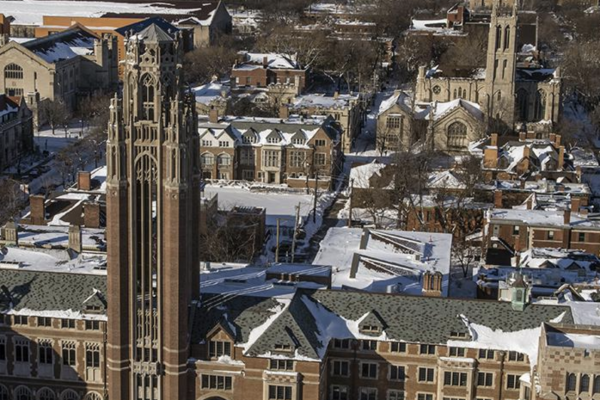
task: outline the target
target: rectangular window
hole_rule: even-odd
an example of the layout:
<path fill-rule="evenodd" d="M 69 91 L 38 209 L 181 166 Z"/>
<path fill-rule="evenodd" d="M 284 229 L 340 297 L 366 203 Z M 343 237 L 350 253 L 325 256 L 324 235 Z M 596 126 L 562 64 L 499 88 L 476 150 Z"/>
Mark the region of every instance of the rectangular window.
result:
<path fill-rule="evenodd" d="M 377 400 L 377 389 L 375 388 L 360 388 L 359 394 L 359 400 Z"/>
<path fill-rule="evenodd" d="M 400 128 L 401 124 L 401 117 L 399 116 L 391 116 L 387 118 L 386 123 L 386 127 L 389 129 L 396 129 Z"/>
<path fill-rule="evenodd" d="M 435 355 L 435 345 L 421 344 L 420 347 L 420 354 Z"/>
<path fill-rule="evenodd" d="M 13 321 L 14 325 L 28 325 L 28 317 L 26 316 L 16 315 L 14 316 L 13 317 Z"/>
<path fill-rule="evenodd" d="M 523 362 L 525 359 L 524 355 L 525 354 L 514 351 L 509 351 L 508 357 L 509 359 L 509 361 L 514 361 Z"/>
<path fill-rule="evenodd" d="M 22 362 L 24 363 L 29 362 L 29 340 L 23 339 L 16 339 L 15 342 L 15 362 Z"/>
<path fill-rule="evenodd" d="M 274 359 L 270 359 L 270 369 L 273 370 L 284 370 L 289 371 L 293 370 L 293 360 Z"/>
<path fill-rule="evenodd" d="M 405 395 L 404 391 L 398 390 L 388 390 L 387 399 L 388 400 L 405 400 Z"/>
<path fill-rule="evenodd" d="M 214 358 L 222 356 L 231 356 L 231 343 L 223 341 L 209 341 L 209 357 Z"/>
<path fill-rule="evenodd" d="M 74 329 L 76 328 L 76 324 L 74 319 L 61 319 L 61 328 L 66 329 Z"/>
<path fill-rule="evenodd" d="M 86 368 L 100 368 L 100 345 L 96 343 L 90 343 L 86 345 Z"/>
<path fill-rule="evenodd" d="M 53 354 L 52 343 L 49 341 L 45 340 L 43 341 L 39 341 L 38 350 L 39 355 L 38 359 L 40 364 L 52 364 L 53 362 Z"/>
<path fill-rule="evenodd" d="M 318 147 L 325 147 L 326 145 L 326 141 L 323 139 L 319 139 L 315 140 L 315 146 Z"/>
<path fill-rule="evenodd" d="M 242 149 L 241 154 L 241 164 L 244 165 L 254 165 L 255 163 L 254 154 L 254 150 L 252 149 Z"/>
<path fill-rule="evenodd" d="M 390 374 L 389 378 L 390 380 L 399 381 L 404 381 L 405 379 L 405 367 L 403 366 L 390 365 Z"/>
<path fill-rule="evenodd" d="M 432 400 L 434 399 L 434 395 L 429 393 L 418 393 L 417 396 L 417 400 Z"/>
<path fill-rule="evenodd" d="M 63 343 L 62 344 L 62 357 L 63 365 L 71 366 L 75 366 L 76 364 L 76 344 L 73 342 L 65 342 Z"/>
<path fill-rule="evenodd" d="M 390 347 L 390 352 L 399 353 L 405 353 L 406 351 L 406 343 L 400 342 L 391 342 Z"/>
<path fill-rule="evenodd" d="M 349 388 L 345 386 L 333 385 L 331 388 L 331 400 L 349 400 L 348 389 Z"/>
<path fill-rule="evenodd" d="M 292 386 L 269 385 L 268 396 L 268 400 L 292 400 Z"/>
<path fill-rule="evenodd" d="M 39 327 L 50 327 L 52 326 L 51 323 L 52 322 L 51 318 L 47 317 L 38 317 L 37 319 L 37 323 Z"/>
<path fill-rule="evenodd" d="M 263 166 L 270 167 L 279 167 L 280 165 L 279 157 L 280 153 L 279 151 L 267 151 L 269 150 L 263 152 Z"/>
<path fill-rule="evenodd" d="M 365 362 L 361 363 L 361 377 L 364 378 L 373 379 L 377 379 L 377 367 L 378 367 L 377 363 L 368 363 Z"/>
<path fill-rule="evenodd" d="M 478 386 L 486 387 L 490 387 L 493 386 L 493 373 L 487 372 L 478 372 L 477 383 Z"/>
<path fill-rule="evenodd" d="M 466 386 L 467 384 L 467 373 L 457 372 L 450 372 L 448 371 L 444 373 L 444 385 L 449 386 Z"/>
<path fill-rule="evenodd" d="M 578 241 L 581 242 L 585 242 L 586 240 L 585 233 L 583 232 L 579 232 L 578 235 Z"/>
<path fill-rule="evenodd" d="M 513 226 L 513 235 L 518 235 L 520 230 L 520 228 L 517 224 L 517 226 Z"/>
<path fill-rule="evenodd" d="M 506 388 L 509 389 L 520 389 L 520 375 L 508 374 L 507 373 Z"/>
<path fill-rule="evenodd" d="M 85 323 L 85 329 L 88 330 L 100 330 L 100 322 L 96 320 L 86 320 Z"/>
<path fill-rule="evenodd" d="M 333 348 L 338 349 L 349 349 L 350 347 L 350 340 L 348 339 L 334 339 L 333 342 Z"/>
<path fill-rule="evenodd" d="M 0 362 L 2 362 L 6 361 L 6 340 L 4 337 L 0 337 Z"/>
<path fill-rule="evenodd" d="M 315 165 L 318 166 L 322 166 L 326 165 L 326 154 L 324 153 L 316 153 L 315 156 Z"/>
<path fill-rule="evenodd" d="M 349 362 L 347 361 L 335 360 L 333 361 L 332 362 L 332 375 L 335 376 L 342 376 L 346 377 L 349 376 Z"/>
<path fill-rule="evenodd" d="M 554 240 L 554 231 L 547 231 L 547 240 Z"/>
<path fill-rule="evenodd" d="M 249 181 L 254 179 L 254 171 L 250 170 L 243 170 L 243 179 Z"/>
<path fill-rule="evenodd" d="M 290 151 L 290 166 L 298 168 L 299 167 L 303 167 L 304 165 L 305 159 L 304 152 L 298 151 Z"/>
<path fill-rule="evenodd" d="M 418 381 L 421 382 L 434 382 L 434 370 L 435 369 L 431 368 L 420 367 L 418 371 Z"/>
<path fill-rule="evenodd" d="M 464 348 L 456 347 L 450 347 L 449 350 L 449 355 L 452 357 L 464 357 L 465 355 L 465 350 Z"/>
<path fill-rule="evenodd" d="M 377 349 L 377 341 L 371 340 L 362 340 L 362 350 L 372 351 L 376 351 Z"/>
<path fill-rule="evenodd" d="M 208 375 L 202 375 L 201 383 L 202 389 L 219 390 L 223 390 L 228 391 L 232 390 L 232 376 Z"/>
<path fill-rule="evenodd" d="M 219 141 L 219 147 L 229 147 L 229 142 L 227 141 Z"/>
<path fill-rule="evenodd" d="M 292 346 L 288 344 L 281 344 L 277 343 L 274 345 L 274 349 L 279 352 L 289 352 L 292 350 Z"/>
<path fill-rule="evenodd" d="M 494 359 L 495 352 L 493 351 L 495 350 L 481 349 L 479 351 L 479 358 L 482 359 Z"/>

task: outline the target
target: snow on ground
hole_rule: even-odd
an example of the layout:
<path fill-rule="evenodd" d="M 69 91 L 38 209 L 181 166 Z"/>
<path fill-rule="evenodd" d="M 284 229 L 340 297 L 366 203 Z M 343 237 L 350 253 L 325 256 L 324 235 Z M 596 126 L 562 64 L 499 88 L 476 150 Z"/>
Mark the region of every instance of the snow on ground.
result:
<path fill-rule="evenodd" d="M 113 2 L 89 1 L 82 1 L 28 0 L 3 0 L 0 9 L 5 15 L 9 15 L 15 18 L 13 25 L 43 25 L 43 16 L 67 16 L 90 17 L 100 17 L 109 12 L 118 14 L 122 13 L 131 14 L 154 14 L 158 15 L 173 14 L 188 14 L 198 9 L 180 9 L 172 7 L 167 7 L 166 4 L 157 5 L 161 3 L 130 3 L 117 1 Z"/>

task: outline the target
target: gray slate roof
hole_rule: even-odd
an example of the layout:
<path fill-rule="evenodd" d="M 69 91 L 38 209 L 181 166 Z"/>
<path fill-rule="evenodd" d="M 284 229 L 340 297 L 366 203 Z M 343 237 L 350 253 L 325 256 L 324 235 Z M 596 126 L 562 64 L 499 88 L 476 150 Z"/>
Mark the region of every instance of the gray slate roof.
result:
<path fill-rule="evenodd" d="M 376 325 L 383 324 L 389 340 L 445 345 L 453 333 L 465 333 L 468 338 L 469 332 L 459 315 L 464 314 L 471 322 L 507 332 L 536 328 L 543 322 L 547 322 L 564 314 L 561 323 L 574 323 L 570 307 L 550 305 L 528 305 L 524 311 L 514 311 L 510 303 L 485 300 L 467 300 L 331 290 L 316 290 L 298 289 L 288 308 L 269 326 L 247 351 L 247 355 L 254 356 L 263 355 L 273 350 L 274 344 L 295 344 L 298 355 L 317 359 L 328 343 L 321 343 L 320 322 L 312 314 L 306 303 L 318 303 L 331 312 L 331 316 L 355 321 L 368 314 L 365 319 Z M 229 320 L 236 328 L 236 344 L 246 344 L 252 330 L 264 324 L 273 313 L 272 309 L 278 305 L 277 300 L 242 296 L 221 302 L 207 313 L 205 309 L 197 314 L 193 340 L 197 343 L 204 339 L 204 335 L 216 325 L 225 311 L 230 316 Z M 204 304 L 215 300 L 215 295 L 206 295 L 201 297 Z"/>
<path fill-rule="evenodd" d="M 12 302 L 12 309 L 16 311 L 26 309 L 34 311 L 63 311 L 70 310 L 84 312 L 88 306 L 100 307 L 99 312 L 104 314 L 106 307 L 105 302 L 99 300 L 94 294 L 94 289 L 106 294 L 106 277 L 101 275 L 78 274 L 72 273 L 40 272 L 4 269 L 0 269 L 0 312 L 5 312 L 9 310 Z"/>

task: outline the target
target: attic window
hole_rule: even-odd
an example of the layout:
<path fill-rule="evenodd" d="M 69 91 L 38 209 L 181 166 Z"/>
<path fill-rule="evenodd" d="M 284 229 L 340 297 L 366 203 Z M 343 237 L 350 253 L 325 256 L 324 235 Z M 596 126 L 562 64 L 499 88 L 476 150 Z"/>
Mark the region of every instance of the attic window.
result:
<path fill-rule="evenodd" d="M 291 352 L 292 348 L 292 346 L 288 344 L 275 344 L 275 347 L 274 347 L 276 351 L 280 351 Z"/>
<path fill-rule="evenodd" d="M 458 332 L 452 331 L 450 333 L 450 337 L 453 338 L 467 338 L 467 333 L 462 332 Z"/>
<path fill-rule="evenodd" d="M 301 138 L 294 138 L 292 141 L 293 144 L 296 145 L 304 145 L 305 143 L 305 139 Z"/>
<path fill-rule="evenodd" d="M 267 142 L 271 144 L 275 144 L 280 142 L 280 138 L 275 136 L 272 136 L 267 138 Z"/>
<path fill-rule="evenodd" d="M 362 331 L 368 333 L 376 333 L 380 332 L 380 328 L 378 326 L 374 325 L 363 325 L 362 327 Z"/>
<path fill-rule="evenodd" d="M 211 340 L 209 344 L 209 357 L 214 358 L 222 356 L 231 356 L 231 342 Z"/>
<path fill-rule="evenodd" d="M 243 139 L 243 143 L 249 144 L 254 143 L 256 143 L 256 138 L 254 136 L 250 135 L 244 135 L 242 141 Z"/>

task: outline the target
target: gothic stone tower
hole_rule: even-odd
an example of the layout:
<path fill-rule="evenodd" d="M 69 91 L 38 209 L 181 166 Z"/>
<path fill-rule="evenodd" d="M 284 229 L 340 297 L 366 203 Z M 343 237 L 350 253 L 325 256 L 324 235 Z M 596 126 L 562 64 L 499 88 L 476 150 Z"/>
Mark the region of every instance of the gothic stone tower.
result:
<path fill-rule="evenodd" d="M 486 88 L 486 106 L 488 118 L 493 118 L 501 120 L 511 127 L 514 121 L 514 112 L 515 102 L 514 98 L 516 73 L 517 13 L 516 3 L 508 15 L 503 14 L 494 2 L 491 18 L 488 41 L 485 84 Z"/>
<path fill-rule="evenodd" d="M 182 40 L 179 33 L 166 32 L 154 24 L 127 39 L 123 96 L 112 100 L 107 147 L 107 214 L 109 318 L 108 346 L 109 394 L 111 400 L 163 400 L 187 398 L 190 318 L 192 314 L 192 302 L 198 298 L 199 261 L 198 246 L 190 244 L 198 237 L 200 196 L 199 187 L 200 176 L 196 113 L 192 97 L 182 92 Z"/>

